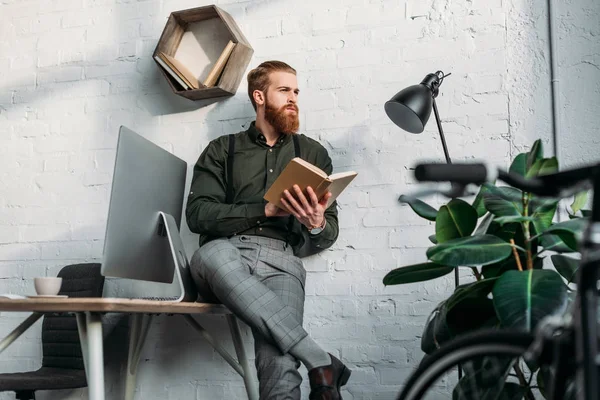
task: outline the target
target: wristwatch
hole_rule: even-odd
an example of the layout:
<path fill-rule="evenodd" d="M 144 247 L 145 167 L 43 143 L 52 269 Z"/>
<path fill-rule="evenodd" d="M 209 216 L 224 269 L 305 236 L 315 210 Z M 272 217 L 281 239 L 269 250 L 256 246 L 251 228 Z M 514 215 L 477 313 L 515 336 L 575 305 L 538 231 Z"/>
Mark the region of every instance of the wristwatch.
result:
<path fill-rule="evenodd" d="M 309 228 L 309 233 L 312 235 L 316 235 L 320 233 L 324 230 L 326 224 L 326 220 L 324 217 L 323 220 L 322 225 Z"/>

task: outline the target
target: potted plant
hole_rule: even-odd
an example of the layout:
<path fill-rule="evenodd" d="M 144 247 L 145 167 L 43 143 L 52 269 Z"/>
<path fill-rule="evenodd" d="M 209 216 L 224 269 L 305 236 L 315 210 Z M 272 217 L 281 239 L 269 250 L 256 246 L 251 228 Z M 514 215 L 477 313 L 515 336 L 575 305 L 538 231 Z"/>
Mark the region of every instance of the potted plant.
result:
<path fill-rule="evenodd" d="M 435 234 L 429 237 L 433 245 L 426 250 L 428 262 L 398 268 L 389 272 L 383 279 L 384 285 L 395 285 L 431 280 L 453 272 L 455 268 L 469 268 L 473 273 L 474 281 L 457 287 L 449 297 L 437 305 L 429 317 L 421 339 L 421 349 L 428 355 L 454 336 L 485 327 L 507 328 L 532 331 L 542 318 L 565 308 L 571 291 L 568 285 L 574 281 L 577 267 L 578 237 L 585 224 L 589 211 L 582 209 L 587 201 L 587 192 L 578 193 L 570 207 L 569 220 L 558 223 L 553 222 L 560 199 L 541 198 L 514 188 L 487 183 L 483 185 L 472 203 L 456 198 L 437 209 L 418 199 L 401 196 L 400 201 L 405 202 L 420 216 L 435 223 Z M 529 178 L 558 171 L 557 158 L 544 158 L 541 140 L 536 140 L 529 152 L 519 154 L 511 164 L 510 171 Z"/>

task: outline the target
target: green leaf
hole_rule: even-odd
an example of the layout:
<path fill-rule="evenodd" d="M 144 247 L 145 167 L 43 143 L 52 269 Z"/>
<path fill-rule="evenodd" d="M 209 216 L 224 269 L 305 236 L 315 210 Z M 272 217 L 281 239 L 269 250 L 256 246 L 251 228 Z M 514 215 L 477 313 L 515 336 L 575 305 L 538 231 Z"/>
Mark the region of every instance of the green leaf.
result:
<path fill-rule="evenodd" d="M 513 223 L 532 222 L 536 219 L 534 217 L 514 216 L 506 216 L 504 217 L 499 217 L 494 219 L 494 221 L 502 226 L 506 224 Z"/>
<path fill-rule="evenodd" d="M 494 218 L 493 214 L 489 213 L 485 215 L 485 216 L 482 220 L 477 228 L 474 232 L 473 235 L 481 235 L 486 234 Z"/>
<path fill-rule="evenodd" d="M 447 299 L 446 303 L 448 309 L 452 309 L 465 300 L 471 298 L 484 299 L 491 292 L 497 279 L 496 277 L 491 279 L 485 279 L 466 284 L 461 285 L 457 287 L 452 295 Z"/>
<path fill-rule="evenodd" d="M 424 352 L 429 354 L 453 337 L 484 326 L 497 323 L 497 318 L 491 299 L 486 298 L 493 288 L 495 279 L 490 280 L 483 280 L 461 285 L 456 288 L 454 294 L 437 306 L 428 319 L 424 331 L 421 342 L 421 347 Z"/>
<path fill-rule="evenodd" d="M 438 244 L 437 239 L 435 233 L 434 235 L 431 235 L 427 238 L 434 244 Z"/>
<path fill-rule="evenodd" d="M 581 192 L 576 195 L 573 202 L 570 206 L 573 214 L 577 213 L 580 210 L 586 205 L 588 197 L 588 191 L 583 191 L 585 192 Z"/>
<path fill-rule="evenodd" d="M 575 259 L 562 255 L 552 255 L 551 258 L 553 264 L 560 275 L 562 276 L 570 283 L 574 281 L 576 276 L 576 273 L 579 267 L 579 260 Z"/>
<path fill-rule="evenodd" d="M 446 311 L 446 323 L 453 337 L 475 330 L 484 326 L 491 320 L 497 321 L 496 315 L 492 300 L 488 298 L 468 297 L 463 300 L 459 303 Z"/>
<path fill-rule="evenodd" d="M 484 202 L 486 209 L 496 216 L 498 217 L 511 216 L 523 216 L 522 192 L 520 190 L 510 187 L 497 187 L 486 184 L 489 192 L 484 193 Z"/>
<path fill-rule="evenodd" d="M 421 217 L 430 221 L 436 221 L 437 210 L 424 202 L 418 199 L 403 195 L 401 195 L 398 200 L 403 203 L 407 203 L 412 208 L 415 213 Z"/>
<path fill-rule="evenodd" d="M 520 227 L 520 224 L 515 223 L 513 224 L 509 224 L 501 225 L 495 222 L 492 222 L 489 227 L 486 233 L 492 235 L 496 236 L 501 239 L 508 243 L 510 239 L 514 239 L 517 231 Z"/>
<path fill-rule="evenodd" d="M 533 214 L 533 226 L 532 235 L 536 235 L 540 232 L 543 232 L 552 225 L 552 221 L 556 212 L 558 201 L 551 199 L 540 199 L 536 197 L 533 197 L 531 203 L 531 210 Z M 539 238 L 537 242 L 546 250 L 560 251 L 566 249 L 566 251 L 571 251 L 562 241 L 557 235 L 547 235 Z"/>
<path fill-rule="evenodd" d="M 527 154 L 527 171 L 529 171 L 535 163 L 543 158 L 543 147 L 542 143 L 540 139 L 539 139 L 535 141 L 530 150 Z"/>
<path fill-rule="evenodd" d="M 483 276 L 487 279 L 501 276 L 505 272 L 509 270 L 518 270 L 515 258 L 511 256 L 503 260 L 498 263 L 491 264 L 482 267 L 482 272 Z"/>
<path fill-rule="evenodd" d="M 534 269 L 525 271 L 507 271 L 499 277 L 492 290 L 495 309 L 503 327 L 522 329 L 528 331 L 532 331 L 540 320 L 546 316 L 559 311 L 565 304 L 567 289 L 561 277 L 555 271 Z"/>
<path fill-rule="evenodd" d="M 478 193 L 472 204 L 473 208 L 477 211 L 477 214 L 479 218 L 483 216 L 487 213 L 487 209 L 485 207 L 484 200 L 484 196 L 489 190 L 487 186 L 483 185 L 480 188 Z"/>
<path fill-rule="evenodd" d="M 515 158 L 512 163 L 508 172 L 518 174 L 524 177 L 526 176 L 527 170 L 527 160 L 528 154 L 526 153 L 519 153 Z"/>
<path fill-rule="evenodd" d="M 556 199 L 538 198 L 540 197 L 533 196 L 530 201 L 529 206 L 529 213 L 534 219 L 534 225 L 536 228 L 543 228 L 542 231 L 548 228 L 552 223 L 559 201 Z"/>
<path fill-rule="evenodd" d="M 544 250 L 550 251 L 551 250 L 558 253 L 570 253 L 575 251 L 565 244 L 560 237 L 556 235 L 547 234 L 539 237 L 539 241 Z"/>
<path fill-rule="evenodd" d="M 558 160 L 554 157 L 550 158 L 542 159 L 536 161 L 533 165 L 528 171 L 526 177 L 529 178 L 546 175 L 554 173 L 558 171 Z"/>
<path fill-rule="evenodd" d="M 587 225 L 589 221 L 585 218 L 577 218 L 552 225 L 540 234 L 543 235 L 551 234 L 556 235 L 572 250 L 577 251 L 578 249 L 578 238 L 581 234 L 583 230 Z"/>
<path fill-rule="evenodd" d="M 437 245 L 428 249 L 426 254 L 429 260 L 441 264 L 455 267 L 460 266 L 474 266 L 491 264 L 502 260 L 509 256 L 512 250 L 512 246 L 501 239 L 488 234 L 454 239 Z"/>
<path fill-rule="evenodd" d="M 403 284 L 426 281 L 440 277 L 452 272 L 455 268 L 434 263 L 423 263 L 397 268 L 387 273 L 383 280 L 384 285 L 392 285 Z"/>
<path fill-rule="evenodd" d="M 452 239 L 468 236 L 472 233 L 476 226 L 478 217 L 475 209 L 470 205 L 464 201 L 459 199 L 454 199 L 447 204 L 441 207 L 436 218 L 436 238 L 439 243 L 442 243 Z"/>
<path fill-rule="evenodd" d="M 452 334 L 446 322 L 446 316 L 445 312 L 446 310 L 444 306 L 445 302 L 441 302 L 430 315 L 426 323 L 421 340 L 421 348 L 424 353 L 430 354 L 439 348 L 444 343 L 448 341 L 452 338 Z"/>

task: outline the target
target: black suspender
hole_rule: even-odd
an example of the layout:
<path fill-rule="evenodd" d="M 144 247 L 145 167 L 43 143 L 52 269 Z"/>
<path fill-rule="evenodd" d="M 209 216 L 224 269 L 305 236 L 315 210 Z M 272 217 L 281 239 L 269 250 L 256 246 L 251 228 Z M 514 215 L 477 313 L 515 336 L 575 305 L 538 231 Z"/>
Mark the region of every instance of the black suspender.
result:
<path fill-rule="evenodd" d="M 226 194 L 226 204 L 233 204 L 234 191 L 233 184 L 232 185 L 233 179 L 233 166 L 235 147 L 235 135 L 230 133 L 229 138 L 229 146 L 227 162 L 227 180 L 226 185 L 227 183 Z"/>
<path fill-rule="evenodd" d="M 301 157 L 299 141 L 297 134 L 295 134 L 291 137 L 293 138 L 294 149 L 295 153 L 295 157 Z"/>
<path fill-rule="evenodd" d="M 295 219 L 293 215 L 289 215 L 288 222 L 286 238 L 286 245 L 285 247 L 290 244 L 291 233 L 293 230 L 293 226 L 295 222 Z M 298 136 L 295 134 L 292 136 L 294 144 L 295 157 L 301 157 L 300 150 L 299 141 Z"/>

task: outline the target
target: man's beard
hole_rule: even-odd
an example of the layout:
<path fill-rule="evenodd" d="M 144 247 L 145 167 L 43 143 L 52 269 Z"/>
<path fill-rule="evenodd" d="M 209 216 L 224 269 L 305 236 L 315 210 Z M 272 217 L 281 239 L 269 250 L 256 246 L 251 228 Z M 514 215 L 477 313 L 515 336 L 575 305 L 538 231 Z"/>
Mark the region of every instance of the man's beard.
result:
<path fill-rule="evenodd" d="M 268 123 L 271 124 L 276 131 L 289 135 L 297 133 L 299 129 L 299 117 L 297 104 L 287 104 L 279 109 L 271 106 L 267 99 L 265 110 L 265 118 Z M 290 114 L 286 111 L 286 107 L 294 107 L 297 113 Z"/>

